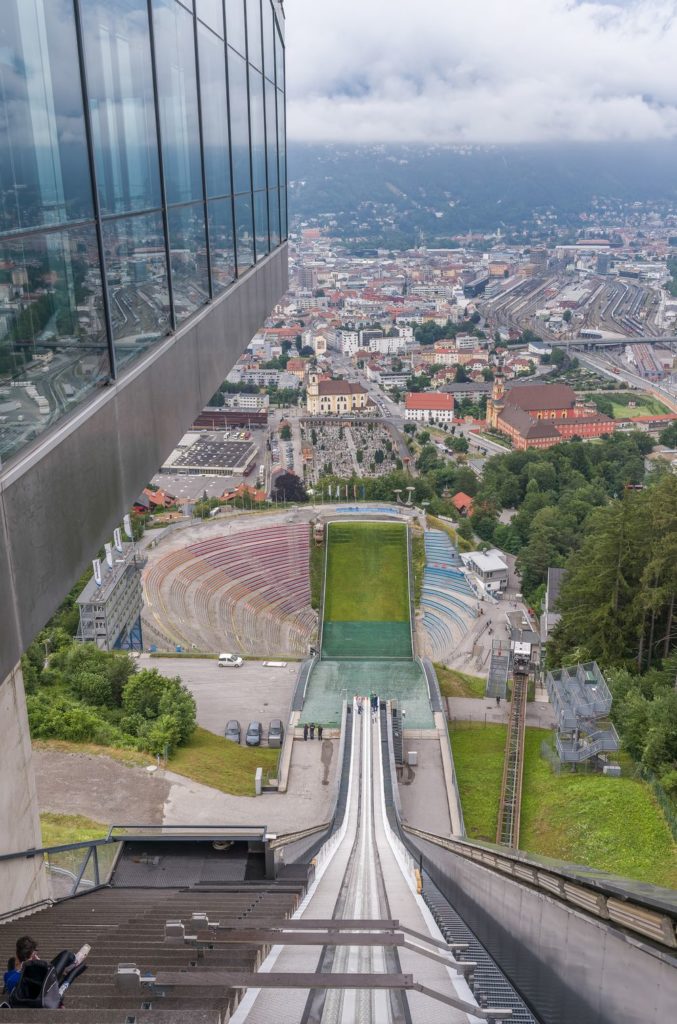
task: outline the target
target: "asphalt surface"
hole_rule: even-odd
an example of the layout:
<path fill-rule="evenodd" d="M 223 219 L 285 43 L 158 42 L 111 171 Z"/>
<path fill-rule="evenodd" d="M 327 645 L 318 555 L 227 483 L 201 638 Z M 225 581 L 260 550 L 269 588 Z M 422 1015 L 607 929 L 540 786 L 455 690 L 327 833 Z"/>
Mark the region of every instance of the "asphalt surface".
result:
<path fill-rule="evenodd" d="M 179 676 L 196 700 L 198 725 L 218 735 L 223 735 L 227 720 L 235 719 L 240 722 L 242 732 L 241 741 L 243 745 L 247 726 L 250 721 L 261 721 L 266 738 L 270 721 L 278 717 L 286 726 L 299 667 L 299 662 L 289 661 L 285 668 L 265 668 L 262 662 L 246 661 L 241 668 L 223 668 L 213 659 L 174 659 L 154 658 L 143 654 L 139 660 L 139 668 L 156 668 L 164 675 Z"/>

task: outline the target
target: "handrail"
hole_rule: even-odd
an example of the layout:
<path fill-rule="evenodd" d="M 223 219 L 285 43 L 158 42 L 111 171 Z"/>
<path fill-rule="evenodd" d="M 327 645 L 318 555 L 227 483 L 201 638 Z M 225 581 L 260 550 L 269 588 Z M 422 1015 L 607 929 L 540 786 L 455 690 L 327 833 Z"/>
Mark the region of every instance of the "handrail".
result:
<path fill-rule="evenodd" d="M 658 901 L 652 902 L 644 891 L 624 892 L 612 885 L 614 876 L 608 876 L 608 883 L 603 872 L 595 873 L 594 878 L 587 879 L 581 876 L 586 869 L 581 867 L 581 875 L 567 872 L 555 863 L 543 857 L 543 863 L 531 860 L 519 851 L 509 851 L 451 837 L 442 837 L 400 822 L 400 828 L 408 835 L 445 849 L 454 854 L 476 862 L 488 869 L 511 876 L 517 883 L 534 887 L 551 898 L 555 897 L 575 907 L 578 913 L 583 910 L 594 916 L 621 926 L 672 950 L 677 950 L 677 900 L 673 891 L 656 888 L 659 893 L 674 901 L 675 906 L 661 905 Z M 637 882 L 638 890 L 650 888 Z"/>

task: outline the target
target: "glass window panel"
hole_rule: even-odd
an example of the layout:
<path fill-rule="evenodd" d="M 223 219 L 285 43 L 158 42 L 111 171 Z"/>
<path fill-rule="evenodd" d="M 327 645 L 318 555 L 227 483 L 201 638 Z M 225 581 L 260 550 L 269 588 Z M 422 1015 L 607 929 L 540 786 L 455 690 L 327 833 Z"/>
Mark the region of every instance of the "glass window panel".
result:
<path fill-rule="evenodd" d="M 237 250 L 237 271 L 239 276 L 254 264 L 252 207 L 251 202 L 251 195 L 240 195 L 235 197 L 235 215 Z"/>
<path fill-rule="evenodd" d="M 212 277 L 212 282 L 214 294 L 223 291 L 235 278 L 235 262 L 231 198 L 208 201 L 208 212 Z"/>
<path fill-rule="evenodd" d="M 227 109 L 226 82 L 224 44 L 210 32 L 198 25 L 199 60 L 200 68 L 204 158 L 207 187 L 207 194 L 216 196 L 231 194 Z"/>
<path fill-rule="evenodd" d="M 173 0 L 153 0 L 155 45 L 157 58 L 157 73 L 161 120 L 161 131 L 167 201 L 173 203 L 202 198 L 202 190 L 193 26 L 192 16 Z"/>
<path fill-rule="evenodd" d="M 280 244 L 280 236 L 279 195 L 278 188 L 273 188 L 268 191 L 269 226 L 270 230 L 270 241 L 271 249 Z"/>
<path fill-rule="evenodd" d="M 111 375 L 102 309 L 102 296 L 96 236 L 92 225 L 70 229 L 0 240 L 0 425 L 0 463 L 4 461 L 55 423 L 93 390 L 96 384 Z"/>
<path fill-rule="evenodd" d="M 284 91 L 285 87 L 284 51 L 284 47 L 280 33 L 276 25 L 275 32 L 276 71 L 276 83 L 278 87 Z"/>
<path fill-rule="evenodd" d="M 250 67 L 249 72 L 250 94 L 251 149 L 253 178 L 253 190 L 266 188 L 266 159 L 263 76 Z"/>
<path fill-rule="evenodd" d="M 260 0 L 246 0 L 247 27 L 248 58 L 250 63 L 260 70 L 262 70 L 262 33 Z"/>
<path fill-rule="evenodd" d="M 150 56 L 150 41 L 146 0 L 117 0 L 113 10 L 107 0 L 81 0 L 82 21 L 91 118 L 101 210 L 104 214 L 128 212 L 159 206 L 161 201 L 156 128 Z"/>
<path fill-rule="evenodd" d="M 203 203 L 193 205 L 170 209 L 168 213 L 173 297 L 176 322 L 180 323 L 193 313 L 209 299 L 207 256 Z"/>
<path fill-rule="evenodd" d="M 262 0 L 263 32 L 264 58 L 264 72 L 266 76 L 271 82 L 275 83 L 275 23 L 272 5 L 269 0 Z"/>
<path fill-rule="evenodd" d="M 230 112 L 232 155 L 233 167 L 233 188 L 236 193 L 249 191 L 251 187 L 249 141 L 248 105 L 247 92 L 247 68 L 245 62 L 231 50 L 228 51 L 229 69 Z"/>
<path fill-rule="evenodd" d="M 244 4 L 246 0 L 226 0 L 226 17 L 227 39 L 228 44 L 237 50 L 241 55 L 246 56 L 245 11 Z"/>
<path fill-rule="evenodd" d="M 61 223 L 93 216 L 91 185 L 88 166 L 72 0 L 5 0 L 0 8 L 0 232 Z"/>
<path fill-rule="evenodd" d="M 276 90 L 267 80 L 265 84 L 266 111 L 267 155 L 268 179 L 268 187 L 274 187 L 278 185 L 277 140 L 276 105 Z"/>
<path fill-rule="evenodd" d="M 270 250 L 268 231 L 268 220 L 267 193 L 266 190 L 254 193 L 255 240 L 256 244 L 256 257 L 257 261 L 267 255 Z"/>
<path fill-rule="evenodd" d="M 286 148 L 285 125 L 285 103 L 283 94 L 279 93 L 277 106 L 278 122 L 278 144 L 279 166 L 279 178 L 281 186 L 286 183 Z"/>
<path fill-rule="evenodd" d="M 280 200 L 280 216 L 281 238 L 286 240 L 287 236 L 287 196 L 285 187 L 281 186 L 279 190 Z"/>
<path fill-rule="evenodd" d="M 223 15 L 222 0 L 197 0 L 197 16 L 206 24 L 222 37 L 224 36 L 223 21 Z"/>
<path fill-rule="evenodd" d="M 170 330 L 169 302 L 163 224 L 160 212 L 103 222 L 102 226 L 115 349 L 118 366 L 124 365 L 146 350 Z"/>

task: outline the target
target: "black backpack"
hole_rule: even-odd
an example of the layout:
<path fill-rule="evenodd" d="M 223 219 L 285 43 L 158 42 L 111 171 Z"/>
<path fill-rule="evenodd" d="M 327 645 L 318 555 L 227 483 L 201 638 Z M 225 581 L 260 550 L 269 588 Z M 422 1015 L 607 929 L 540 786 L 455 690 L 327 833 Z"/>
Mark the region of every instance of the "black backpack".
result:
<path fill-rule="evenodd" d="M 54 966 L 49 962 L 37 959 L 26 961 L 22 966 L 20 978 L 10 995 L 8 1001 L 11 1008 L 58 1008 L 61 1004 L 58 979 Z"/>

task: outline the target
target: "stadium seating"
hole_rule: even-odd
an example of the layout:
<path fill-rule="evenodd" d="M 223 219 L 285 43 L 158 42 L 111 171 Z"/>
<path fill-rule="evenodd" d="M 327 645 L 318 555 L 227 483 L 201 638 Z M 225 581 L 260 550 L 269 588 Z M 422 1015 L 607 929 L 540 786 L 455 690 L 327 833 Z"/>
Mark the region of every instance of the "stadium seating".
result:
<path fill-rule="evenodd" d="M 310 606 L 309 561 L 309 527 L 304 523 L 249 530 L 214 536 L 159 558 L 147 570 L 144 579 L 146 598 L 168 634 L 177 638 L 177 643 L 207 651 L 232 649 L 244 654 L 305 654 L 317 624 L 316 614 Z"/>
<path fill-rule="evenodd" d="M 193 913 L 207 913 L 209 920 L 248 919 L 254 924 L 290 917 L 298 903 L 303 887 L 260 883 L 226 891 L 216 886 L 204 889 L 151 888 L 103 889 L 65 901 L 23 919 L 0 926 L 0 937 L 6 957 L 12 952 L 17 935 L 28 934 L 37 942 L 40 953 L 49 958 L 64 948 L 76 950 L 86 942 L 92 947 L 84 974 L 65 995 L 65 1008 L 50 1016 L 65 1024 L 104 1024 L 134 1020 L 138 1024 L 179 1024 L 184 1021 L 212 1024 L 229 1019 L 240 998 L 240 991 L 209 988 L 208 973 L 214 969 L 251 971 L 257 969 L 268 950 L 251 944 L 205 950 L 199 966 L 205 971 L 205 989 L 191 993 L 183 991 L 157 999 L 146 988 L 130 994 L 115 985 L 118 963 L 133 963 L 145 974 L 155 975 L 158 971 L 186 971 L 196 959 L 196 949 L 188 945 L 167 943 L 164 926 L 169 919 L 189 923 Z M 50 1010 L 0 1010 L 0 1015 L 7 1024 L 48 1020 Z"/>
<path fill-rule="evenodd" d="M 447 534 L 438 530 L 428 530 L 425 534 L 426 565 L 424 573 L 421 603 L 423 622 L 428 638 L 428 655 L 434 660 L 442 660 L 450 655 L 466 633 L 477 614 L 475 594 L 461 569 L 461 559 Z"/>

